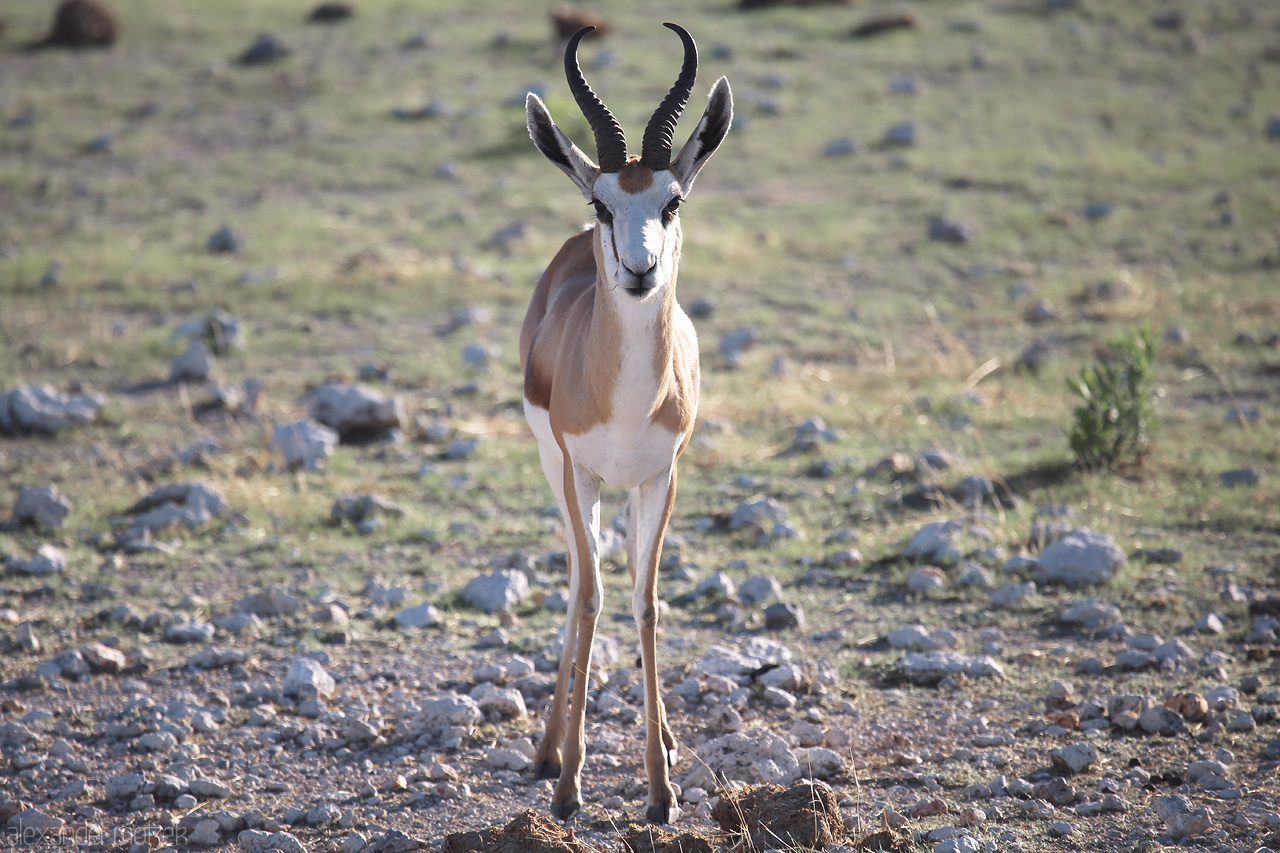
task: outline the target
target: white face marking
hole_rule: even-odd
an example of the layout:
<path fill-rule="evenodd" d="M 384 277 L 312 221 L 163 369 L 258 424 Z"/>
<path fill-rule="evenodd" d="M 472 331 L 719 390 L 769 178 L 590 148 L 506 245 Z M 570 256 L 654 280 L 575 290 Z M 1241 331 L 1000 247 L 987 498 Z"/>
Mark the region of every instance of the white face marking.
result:
<path fill-rule="evenodd" d="M 610 173 L 601 174 L 593 185 L 593 199 L 607 214 L 598 219 L 604 251 L 604 277 L 610 286 L 620 288 L 637 297 L 659 294 L 670 284 L 674 274 L 675 250 L 680 238 L 679 216 L 669 211 L 669 206 L 683 195 L 680 185 L 670 171 L 654 172 L 651 185 L 637 193 L 627 192 L 619 186 L 618 175 Z"/>

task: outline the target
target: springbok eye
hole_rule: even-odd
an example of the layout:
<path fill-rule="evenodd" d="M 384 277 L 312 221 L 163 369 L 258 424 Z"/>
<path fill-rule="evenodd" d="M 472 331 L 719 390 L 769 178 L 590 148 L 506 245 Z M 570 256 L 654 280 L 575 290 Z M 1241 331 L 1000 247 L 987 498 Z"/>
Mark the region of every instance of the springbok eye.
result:
<path fill-rule="evenodd" d="M 598 221 L 606 225 L 612 224 L 613 218 L 612 214 L 608 208 L 602 201 L 592 199 L 592 201 Z"/>
<path fill-rule="evenodd" d="M 682 199 L 677 196 L 671 200 L 662 212 L 662 217 L 664 222 L 669 223 L 674 219 L 678 212 Z"/>

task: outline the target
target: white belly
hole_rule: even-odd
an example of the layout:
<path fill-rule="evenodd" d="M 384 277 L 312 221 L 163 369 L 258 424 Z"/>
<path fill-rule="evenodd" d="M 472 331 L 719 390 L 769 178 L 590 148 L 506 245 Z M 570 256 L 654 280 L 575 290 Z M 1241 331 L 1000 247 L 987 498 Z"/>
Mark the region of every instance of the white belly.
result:
<path fill-rule="evenodd" d="M 602 424 L 581 435 L 565 435 L 565 444 L 571 458 L 576 465 L 589 469 L 612 488 L 632 489 L 652 477 L 670 469 L 674 464 L 681 437 L 663 427 L 650 423 L 638 429 L 623 428 L 612 424 Z"/>

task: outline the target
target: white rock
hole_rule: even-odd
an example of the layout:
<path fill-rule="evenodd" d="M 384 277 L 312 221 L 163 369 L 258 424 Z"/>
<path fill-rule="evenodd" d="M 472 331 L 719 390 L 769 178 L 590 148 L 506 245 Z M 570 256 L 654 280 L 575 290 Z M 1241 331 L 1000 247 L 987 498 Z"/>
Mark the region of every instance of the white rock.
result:
<path fill-rule="evenodd" d="M 286 696 L 291 696 L 301 699 L 312 698 L 318 696 L 327 698 L 333 695 L 337 683 L 319 662 L 311 658 L 299 657 L 291 660 L 283 682 L 282 691 Z"/>
<path fill-rule="evenodd" d="M 479 700 L 478 705 L 484 713 L 495 712 L 503 719 L 520 719 L 527 715 L 526 707 L 521 693 L 514 689 L 498 689 L 489 693 Z"/>
<path fill-rule="evenodd" d="M 1108 625 L 1121 621 L 1121 613 L 1118 607 L 1109 603 L 1102 602 L 1094 598 L 1074 600 L 1071 605 L 1059 612 L 1058 619 L 1067 624 L 1080 626 L 1088 630 L 1097 630 Z"/>
<path fill-rule="evenodd" d="M 190 529 L 195 529 L 226 513 L 227 506 L 221 491 L 211 484 L 203 481 L 192 481 L 162 485 L 127 509 L 126 513 L 134 516 L 133 528 L 157 533 L 175 523 L 180 523 Z"/>
<path fill-rule="evenodd" d="M 955 520 L 944 520 L 926 524 L 919 528 L 903 551 L 903 556 L 909 560 L 932 563 L 943 566 L 955 564 L 961 559 L 961 554 L 954 542 L 955 537 L 963 530 L 963 524 Z"/>
<path fill-rule="evenodd" d="M 1117 569 L 1125 565 L 1127 561 L 1124 551 L 1108 536 L 1084 528 L 1071 531 L 1044 549 L 1038 557 L 1034 577 L 1038 583 L 1061 584 L 1072 588 L 1100 584 L 1110 579 Z"/>
<path fill-rule="evenodd" d="M 506 747 L 495 747 L 487 750 L 485 759 L 486 765 L 495 769 L 522 771 L 528 768 L 531 762 L 527 756 L 516 750 Z"/>
<path fill-rule="evenodd" d="M 716 779 L 718 773 L 731 780 L 759 784 L 789 784 L 804 773 L 795 755 L 782 738 L 764 730 L 756 729 L 749 731 L 732 733 L 710 741 L 699 748 L 699 762 L 681 781 L 682 788 L 696 786 L 710 790 L 722 787 Z"/>
<path fill-rule="evenodd" d="M 891 648 L 900 650 L 919 651 L 932 651 L 937 647 L 922 625 L 910 625 L 894 629 L 889 632 L 886 638 Z"/>
<path fill-rule="evenodd" d="M 243 853 L 267 853 L 267 851 L 279 851 L 279 853 L 307 853 L 306 848 L 297 837 L 290 833 L 282 831 L 273 833 L 269 833 L 259 830 L 248 829 L 241 831 L 238 837 L 238 843 Z"/>
<path fill-rule="evenodd" d="M 840 753 L 824 747 L 812 747 L 808 748 L 798 748 L 793 751 L 803 775 L 808 778 L 823 779 L 829 779 L 843 773 L 846 767 L 846 761 Z"/>
<path fill-rule="evenodd" d="M 1081 773 L 1098 763 L 1099 757 L 1096 747 L 1087 742 L 1081 741 L 1051 750 L 1050 755 L 1054 768 L 1074 774 Z"/>
<path fill-rule="evenodd" d="M 524 601 L 529 595 L 528 577 L 522 571 L 502 569 L 473 578 L 462 591 L 462 598 L 469 605 L 487 613 L 505 612 Z"/>
<path fill-rule="evenodd" d="M 318 470 L 323 468 L 325 461 L 334 451 L 339 439 L 338 433 L 326 426 L 308 420 L 275 426 L 270 446 L 283 455 L 291 468 L 306 470 Z"/>
<path fill-rule="evenodd" d="M 165 632 L 165 638 L 168 643 L 183 644 L 200 642 L 205 643 L 210 642 L 214 637 L 217 629 L 211 624 L 201 620 L 178 618 L 167 626 Z"/>
<path fill-rule="evenodd" d="M 12 574 L 38 577 L 62 573 L 67 567 L 67 559 L 64 553 L 54 545 L 46 543 L 39 546 L 35 555 L 28 559 L 22 559 L 10 558 L 7 562 L 8 571 Z"/>
<path fill-rule="evenodd" d="M 395 622 L 399 627 L 407 629 L 418 629 L 436 626 L 440 623 L 442 618 L 438 609 L 428 602 L 424 602 L 417 605 L 403 609 L 393 617 Z"/>

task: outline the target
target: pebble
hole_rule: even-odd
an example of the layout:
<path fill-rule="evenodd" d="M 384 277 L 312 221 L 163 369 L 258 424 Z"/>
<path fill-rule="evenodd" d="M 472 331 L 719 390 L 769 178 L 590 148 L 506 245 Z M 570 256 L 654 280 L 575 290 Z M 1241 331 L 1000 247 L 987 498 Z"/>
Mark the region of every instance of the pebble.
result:
<path fill-rule="evenodd" d="M 462 591 L 461 598 L 470 606 L 487 613 L 508 612 L 521 603 L 529 596 L 529 578 L 523 571 L 500 569 L 487 574 L 478 576 L 469 581 Z"/>
<path fill-rule="evenodd" d="M 969 243 L 972 238 L 972 229 L 965 224 L 944 216 L 935 216 L 929 220 L 928 234 L 929 239 L 938 242 L 957 244 Z"/>
<path fill-rule="evenodd" d="M 917 139 L 917 129 L 915 123 L 908 121 L 891 124 L 886 130 L 883 137 L 883 143 L 888 146 L 905 147 L 915 146 Z"/>
<path fill-rule="evenodd" d="M 14 507 L 12 521 L 17 526 L 32 526 L 45 530 L 55 530 L 61 527 L 66 516 L 72 509 L 71 502 L 62 496 L 56 484 L 49 484 L 38 486 L 25 486 L 20 489 L 18 498 Z"/>
<path fill-rule="evenodd" d="M 442 618 L 438 609 L 428 601 L 417 605 L 403 609 L 394 615 L 393 620 L 397 626 L 406 629 L 418 629 L 437 626 L 441 624 Z"/>
<path fill-rule="evenodd" d="M 220 228 L 210 235 L 206 242 L 206 251 L 215 254 L 233 254 L 239 252 L 243 247 L 243 239 L 240 233 L 227 224 L 223 224 Z"/>
<path fill-rule="evenodd" d="M 329 382 L 313 391 L 310 414 L 312 420 L 337 432 L 340 442 L 359 442 L 374 438 L 384 438 L 407 423 L 403 399 L 398 396 L 390 396 L 375 388 L 359 383 L 345 383 Z"/>

